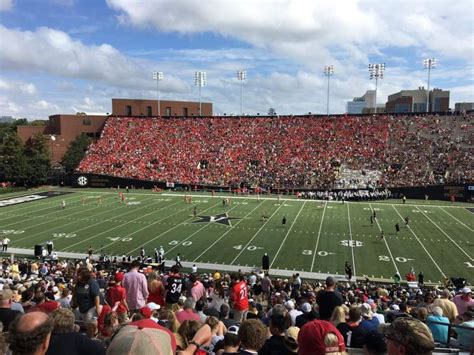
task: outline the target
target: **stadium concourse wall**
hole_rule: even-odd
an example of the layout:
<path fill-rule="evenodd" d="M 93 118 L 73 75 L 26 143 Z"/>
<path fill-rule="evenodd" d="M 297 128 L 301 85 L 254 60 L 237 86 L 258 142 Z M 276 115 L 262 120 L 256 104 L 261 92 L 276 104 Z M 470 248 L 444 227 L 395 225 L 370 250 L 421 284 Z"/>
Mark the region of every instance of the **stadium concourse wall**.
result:
<path fill-rule="evenodd" d="M 212 185 L 195 185 L 161 182 L 134 179 L 103 175 L 91 174 L 77 174 L 72 177 L 72 181 L 67 181 L 66 184 L 78 188 L 123 188 L 128 187 L 132 189 L 152 189 L 156 188 L 163 189 L 173 189 L 181 191 L 185 190 L 190 191 L 200 190 L 222 192 L 229 191 L 229 187 L 223 187 Z M 474 200 L 474 182 L 466 184 L 451 184 L 428 186 L 402 187 L 388 188 L 394 198 L 399 198 L 404 195 L 408 198 L 417 199 L 424 199 L 427 194 L 430 200 L 450 200 L 470 202 Z M 282 193 L 293 193 L 299 191 L 326 191 L 326 189 L 284 189 Z M 334 189 L 331 191 L 338 191 L 341 189 Z M 365 190 L 363 189 L 351 189 L 354 190 Z"/>

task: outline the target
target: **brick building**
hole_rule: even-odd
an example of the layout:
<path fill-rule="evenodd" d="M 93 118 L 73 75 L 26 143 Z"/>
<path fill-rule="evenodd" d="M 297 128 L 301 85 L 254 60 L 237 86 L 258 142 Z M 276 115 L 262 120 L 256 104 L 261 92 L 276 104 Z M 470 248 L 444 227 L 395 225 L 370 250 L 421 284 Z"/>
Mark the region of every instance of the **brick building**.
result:
<path fill-rule="evenodd" d="M 158 100 L 120 99 L 112 98 L 112 115 L 123 116 L 158 116 Z M 199 102 L 171 101 L 160 100 L 160 116 L 165 117 L 176 117 L 174 116 L 190 117 L 199 116 Z M 202 116 L 212 116 L 213 112 L 212 103 L 207 103 L 201 102 Z"/>
<path fill-rule="evenodd" d="M 423 87 L 419 87 L 418 90 L 403 90 L 397 93 L 390 95 L 386 104 L 386 113 L 415 113 L 417 112 L 422 113 L 426 112 L 427 90 Z M 449 108 L 449 100 L 450 92 L 435 88 L 429 92 L 429 112 L 446 112 Z"/>

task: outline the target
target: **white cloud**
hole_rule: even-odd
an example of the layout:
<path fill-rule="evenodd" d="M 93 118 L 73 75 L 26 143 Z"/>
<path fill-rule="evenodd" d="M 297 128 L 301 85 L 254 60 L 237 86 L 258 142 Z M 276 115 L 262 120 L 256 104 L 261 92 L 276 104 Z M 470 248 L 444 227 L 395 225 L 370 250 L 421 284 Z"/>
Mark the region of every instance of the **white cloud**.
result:
<path fill-rule="evenodd" d="M 6 11 L 11 10 L 11 9 L 13 6 L 13 0 L 0 0 L 0 11 Z"/>
<path fill-rule="evenodd" d="M 119 12 L 119 20 L 124 24 L 142 28 L 152 27 L 158 30 L 188 34 L 210 32 L 235 38 L 261 48 L 265 48 L 287 56 L 305 61 L 336 46 L 349 50 L 363 61 L 367 56 L 367 47 L 372 46 L 383 48 L 388 46 L 399 47 L 419 46 L 440 52 L 447 56 L 459 57 L 472 59 L 472 23 L 473 3 L 469 0 L 459 0 L 448 4 L 441 0 L 419 0 L 415 3 L 396 1 L 384 2 L 372 0 L 363 1 L 359 0 L 332 1 L 320 0 L 258 0 L 210 0 L 166 1 L 152 0 L 142 1 L 138 6 L 136 0 L 107 0 L 108 6 Z"/>
<path fill-rule="evenodd" d="M 93 45 L 86 45 L 81 42 L 70 37 L 67 33 L 46 27 L 42 27 L 33 32 L 10 29 L 0 25 L 0 65 L 3 69 L 22 71 L 45 72 L 49 74 L 65 77 L 90 80 L 101 82 L 111 85 L 137 89 L 153 87 L 153 82 L 147 75 L 151 75 L 150 63 L 137 60 L 126 56 L 109 44 Z M 180 92 L 185 87 L 178 77 L 164 84 L 164 88 L 172 92 Z M 36 53 L 28 56 L 27 53 Z"/>
<path fill-rule="evenodd" d="M 35 85 L 32 83 L 28 83 L 20 81 L 4 79 L 0 78 L 0 91 L 7 91 L 13 94 L 23 94 L 32 95 L 36 94 L 37 90 Z"/>

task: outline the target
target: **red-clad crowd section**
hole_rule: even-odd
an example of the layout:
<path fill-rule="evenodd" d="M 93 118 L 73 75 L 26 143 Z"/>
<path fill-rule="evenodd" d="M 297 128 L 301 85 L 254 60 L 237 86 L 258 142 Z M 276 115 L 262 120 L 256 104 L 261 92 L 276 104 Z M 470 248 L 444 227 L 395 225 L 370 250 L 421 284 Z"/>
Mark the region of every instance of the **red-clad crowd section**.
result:
<path fill-rule="evenodd" d="M 80 172 L 156 181 L 224 186 L 235 186 L 243 183 L 250 186 L 331 188 L 341 168 L 382 171 L 382 177 L 378 186 L 408 186 L 448 182 L 462 182 L 473 179 L 473 159 L 469 152 L 472 146 L 473 115 L 444 117 L 430 116 L 380 116 L 356 116 L 323 118 L 311 116 L 247 117 L 163 118 L 110 117 L 107 121 L 100 139 L 92 145 L 78 168 Z"/>

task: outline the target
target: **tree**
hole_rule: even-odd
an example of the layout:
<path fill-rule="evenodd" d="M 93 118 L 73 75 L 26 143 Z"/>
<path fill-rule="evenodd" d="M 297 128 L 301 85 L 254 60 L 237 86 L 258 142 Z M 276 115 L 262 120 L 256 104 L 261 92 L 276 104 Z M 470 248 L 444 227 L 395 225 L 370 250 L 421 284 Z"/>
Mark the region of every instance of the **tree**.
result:
<path fill-rule="evenodd" d="M 61 163 L 64 167 L 67 173 L 73 173 L 75 169 L 79 164 L 84 157 L 87 150 L 92 140 L 85 134 L 80 134 L 82 135 L 77 136 L 75 140 L 71 143 L 62 159 Z"/>
<path fill-rule="evenodd" d="M 25 155 L 27 163 L 26 180 L 27 183 L 35 186 L 46 183 L 51 171 L 51 166 L 50 151 L 45 137 L 40 133 L 36 133 L 31 139 L 31 143 L 25 147 Z"/>
<path fill-rule="evenodd" d="M 24 153 L 24 146 L 17 134 L 13 131 L 8 133 L 3 137 L 2 144 L 0 151 L 0 172 L 4 175 L 5 179 L 12 181 L 25 181 L 27 173 L 27 162 Z"/>

